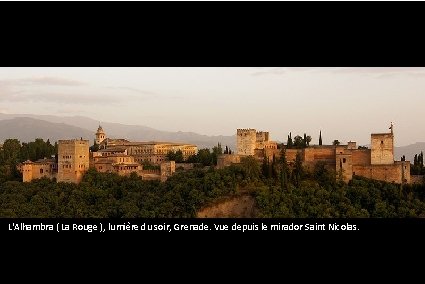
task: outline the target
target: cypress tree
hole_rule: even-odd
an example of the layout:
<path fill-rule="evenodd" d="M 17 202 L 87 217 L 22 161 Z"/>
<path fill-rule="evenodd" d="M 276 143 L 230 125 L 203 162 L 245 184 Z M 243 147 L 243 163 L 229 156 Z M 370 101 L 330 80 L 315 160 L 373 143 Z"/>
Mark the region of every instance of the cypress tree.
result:
<path fill-rule="evenodd" d="M 319 144 L 321 147 L 322 143 L 322 137 L 321 132 L 320 130 L 319 139 Z"/>
<path fill-rule="evenodd" d="M 287 148 L 290 149 L 292 148 L 293 144 L 291 133 L 291 131 L 289 135 L 288 134 Z"/>

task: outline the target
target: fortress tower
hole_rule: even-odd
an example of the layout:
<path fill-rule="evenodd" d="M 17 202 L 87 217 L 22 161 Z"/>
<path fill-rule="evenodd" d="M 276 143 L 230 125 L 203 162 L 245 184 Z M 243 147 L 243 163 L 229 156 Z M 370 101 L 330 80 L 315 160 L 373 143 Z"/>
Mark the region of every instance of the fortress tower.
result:
<path fill-rule="evenodd" d="M 240 155 L 251 155 L 253 156 L 255 151 L 257 138 L 257 133 L 255 129 L 237 129 L 237 154 Z"/>
<path fill-rule="evenodd" d="M 394 164 L 394 139 L 393 126 L 392 122 L 390 127 L 391 131 L 390 133 L 383 133 L 371 134 L 371 165 L 389 165 Z"/>
<path fill-rule="evenodd" d="M 99 124 L 99 126 L 95 135 L 96 139 L 95 140 L 97 145 L 100 145 L 101 142 L 106 139 L 106 134 L 101 126 Z"/>
<path fill-rule="evenodd" d="M 268 132 L 261 131 L 256 133 L 256 149 L 264 149 L 266 144 L 269 142 L 269 132 Z"/>
<path fill-rule="evenodd" d="M 58 140 L 58 169 L 57 182 L 70 182 L 79 183 L 81 180 L 83 175 L 89 168 L 89 140 Z"/>

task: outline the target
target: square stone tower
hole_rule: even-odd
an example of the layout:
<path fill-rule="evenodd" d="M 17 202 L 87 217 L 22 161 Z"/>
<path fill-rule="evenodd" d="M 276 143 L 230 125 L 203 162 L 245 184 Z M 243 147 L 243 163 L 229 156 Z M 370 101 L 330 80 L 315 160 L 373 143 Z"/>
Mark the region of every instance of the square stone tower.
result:
<path fill-rule="evenodd" d="M 253 156 L 255 152 L 257 137 L 257 133 L 255 129 L 237 129 L 237 154 L 240 155 L 249 155 Z"/>
<path fill-rule="evenodd" d="M 261 131 L 256 133 L 256 149 L 264 149 L 266 144 L 269 142 L 269 132 L 268 132 Z"/>
<path fill-rule="evenodd" d="M 371 134 L 371 165 L 389 165 L 394 164 L 394 137 L 393 133 L 383 133 L 379 134 Z"/>
<path fill-rule="evenodd" d="M 58 169 L 57 182 L 68 182 L 79 183 L 81 180 L 84 174 L 89 168 L 89 140 L 58 140 Z"/>

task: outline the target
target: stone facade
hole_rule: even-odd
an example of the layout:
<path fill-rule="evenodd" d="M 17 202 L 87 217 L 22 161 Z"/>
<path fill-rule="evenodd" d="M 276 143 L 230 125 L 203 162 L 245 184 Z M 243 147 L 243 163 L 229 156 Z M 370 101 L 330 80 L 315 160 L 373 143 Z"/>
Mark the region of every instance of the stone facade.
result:
<path fill-rule="evenodd" d="M 29 161 L 29 160 L 22 163 L 19 168 L 22 174 L 23 178 L 23 182 L 29 182 L 34 179 L 38 179 L 46 177 L 47 178 L 56 178 L 58 170 L 57 165 L 55 159 L 43 159 L 33 162 Z"/>
<path fill-rule="evenodd" d="M 81 180 L 84 174 L 89 168 L 89 141 L 80 139 L 81 140 L 58 140 L 58 167 L 57 182 L 68 182 L 79 183 Z"/>
<path fill-rule="evenodd" d="M 256 130 L 254 129 L 237 129 L 237 154 L 239 155 L 252 156 L 254 155 L 254 151 L 256 147 Z"/>
<path fill-rule="evenodd" d="M 100 149 L 96 152 L 89 152 L 89 140 L 58 140 L 58 159 L 48 159 L 40 160 L 35 162 L 27 161 L 19 165 L 18 168 L 22 173 L 24 182 L 29 182 L 34 179 L 45 177 L 50 178 L 56 178 L 58 182 L 71 182 L 80 183 L 84 174 L 89 168 L 95 168 L 97 171 L 105 173 L 116 173 L 122 176 L 127 176 L 134 173 L 146 180 L 159 180 L 164 181 L 169 177 L 175 173 L 176 166 L 174 161 L 167 161 L 167 154 L 171 151 L 182 151 L 184 160 L 197 153 L 197 146 L 192 144 L 161 142 L 133 142 L 123 139 L 111 139 L 106 137 L 106 133 L 100 125 L 95 134 L 95 140 L 99 145 Z M 144 170 L 142 163 L 149 162 L 157 166 L 157 169 Z"/>
<path fill-rule="evenodd" d="M 232 164 L 235 164 L 240 163 L 241 157 L 241 155 L 233 154 L 222 154 L 217 157 L 217 168 L 221 169 Z"/>
<path fill-rule="evenodd" d="M 277 149 L 277 143 L 269 140 L 269 132 L 260 131 L 258 132 L 254 129 L 237 129 L 237 154 L 245 156 L 255 156 L 255 150 L 272 149 Z"/>
<path fill-rule="evenodd" d="M 382 164 L 390 165 L 394 163 L 394 137 L 392 133 L 385 133 L 381 134 L 371 134 L 371 150 L 372 148 L 371 157 L 371 164 L 374 165 L 384 165 Z"/>

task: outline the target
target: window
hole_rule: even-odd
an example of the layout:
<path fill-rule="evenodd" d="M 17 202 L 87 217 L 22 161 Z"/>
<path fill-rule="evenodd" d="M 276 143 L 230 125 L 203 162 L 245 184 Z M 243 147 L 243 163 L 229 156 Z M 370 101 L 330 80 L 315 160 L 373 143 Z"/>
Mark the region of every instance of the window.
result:
<path fill-rule="evenodd" d="M 384 143 L 381 139 L 381 144 L 383 144 Z"/>
<path fill-rule="evenodd" d="M 43 169 L 40 169 L 40 174 L 43 174 Z"/>
<path fill-rule="evenodd" d="M 343 158 L 343 163 L 346 163 L 346 158 Z"/>

